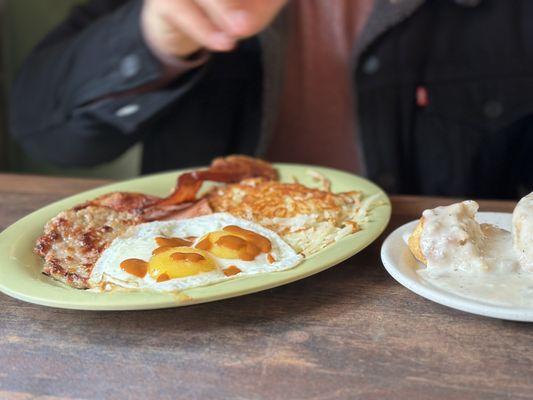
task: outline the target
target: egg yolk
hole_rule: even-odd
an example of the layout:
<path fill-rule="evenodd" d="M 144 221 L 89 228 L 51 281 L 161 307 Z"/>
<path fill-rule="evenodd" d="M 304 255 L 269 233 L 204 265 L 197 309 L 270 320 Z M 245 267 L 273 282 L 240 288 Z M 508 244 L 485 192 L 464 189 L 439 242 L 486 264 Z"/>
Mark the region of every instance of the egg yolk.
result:
<path fill-rule="evenodd" d="M 171 279 L 196 275 L 203 272 L 213 271 L 216 267 L 214 260 L 210 257 L 208 253 L 202 250 L 189 247 L 168 247 L 163 251 L 153 255 L 148 263 L 148 272 L 152 278 L 160 282 Z"/>
<path fill-rule="evenodd" d="M 218 257 L 226 259 L 239 259 L 245 261 L 253 261 L 259 254 L 271 252 L 272 247 L 271 242 L 265 237 L 252 231 L 247 230 L 236 226 L 227 226 L 221 231 L 211 232 L 199 241 L 196 247 L 202 250 L 208 251 Z"/>

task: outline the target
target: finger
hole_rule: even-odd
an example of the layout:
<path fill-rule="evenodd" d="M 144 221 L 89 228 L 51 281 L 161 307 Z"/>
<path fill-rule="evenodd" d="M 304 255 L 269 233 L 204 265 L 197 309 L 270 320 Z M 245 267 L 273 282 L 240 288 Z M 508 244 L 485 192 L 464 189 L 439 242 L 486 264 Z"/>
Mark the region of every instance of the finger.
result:
<path fill-rule="evenodd" d="M 227 32 L 239 37 L 251 35 L 257 32 L 251 32 L 252 27 L 251 20 L 252 16 L 247 12 L 246 7 L 242 0 L 194 0 L 215 23 Z"/>
<path fill-rule="evenodd" d="M 180 0 L 180 1 L 169 3 L 170 8 L 165 15 L 166 20 L 192 39 L 208 49 L 219 51 L 227 51 L 232 49 L 235 45 L 235 39 L 225 32 L 212 22 L 208 15 L 192 0 Z"/>

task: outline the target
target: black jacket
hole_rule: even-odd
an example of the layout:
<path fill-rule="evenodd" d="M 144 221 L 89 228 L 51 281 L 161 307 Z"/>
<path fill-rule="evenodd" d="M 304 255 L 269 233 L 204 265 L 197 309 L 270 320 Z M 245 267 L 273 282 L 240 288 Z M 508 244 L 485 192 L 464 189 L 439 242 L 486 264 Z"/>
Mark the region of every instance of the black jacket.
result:
<path fill-rule="evenodd" d="M 533 23 L 533 2 L 526 0 L 398 0 L 376 0 L 376 6 L 354 52 L 354 78 L 358 109 L 360 147 L 363 151 L 367 175 L 393 193 L 512 198 L 533 189 Z M 162 75 L 161 66 L 142 41 L 139 25 L 141 0 L 93 0 L 76 10 L 34 50 L 23 67 L 14 85 L 11 120 L 13 134 L 30 154 L 66 166 L 88 166 L 111 160 L 139 141 L 144 143 L 143 173 L 209 163 L 213 157 L 230 153 L 243 153 L 260 156 L 267 146 L 275 119 L 282 79 L 284 24 L 283 16 L 264 33 L 241 43 L 233 53 L 213 55 L 207 64 L 187 74 L 163 89 L 135 96 L 111 96 L 157 80 Z"/>

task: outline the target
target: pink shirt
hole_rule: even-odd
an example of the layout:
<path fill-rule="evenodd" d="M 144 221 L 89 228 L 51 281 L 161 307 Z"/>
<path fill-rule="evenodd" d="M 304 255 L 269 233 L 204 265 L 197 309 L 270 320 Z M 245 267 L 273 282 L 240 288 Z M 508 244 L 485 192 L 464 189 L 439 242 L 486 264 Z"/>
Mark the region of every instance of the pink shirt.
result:
<path fill-rule="evenodd" d="M 279 119 L 270 147 L 267 152 L 267 159 L 272 161 L 314 164 L 356 172 L 361 170 L 356 144 L 354 89 L 352 62 L 353 51 L 356 39 L 372 10 L 373 0 L 293 0 L 289 7 L 288 14 L 290 31 L 287 45 L 286 68 Z"/>

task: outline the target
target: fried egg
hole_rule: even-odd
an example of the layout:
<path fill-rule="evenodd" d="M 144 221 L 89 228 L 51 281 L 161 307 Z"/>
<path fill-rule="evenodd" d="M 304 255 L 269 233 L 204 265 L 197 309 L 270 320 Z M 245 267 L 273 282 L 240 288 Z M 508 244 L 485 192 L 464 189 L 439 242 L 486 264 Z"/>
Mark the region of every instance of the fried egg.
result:
<path fill-rule="evenodd" d="M 258 224 L 235 217 L 227 213 L 218 213 L 189 219 L 174 221 L 158 221 L 133 226 L 114 240 L 97 261 L 89 279 L 90 286 L 99 290 L 109 290 L 116 287 L 131 289 L 159 291 L 165 292 L 182 290 L 212 284 L 233 278 L 286 270 L 294 267 L 302 261 L 303 257 L 297 253 L 274 232 Z"/>

